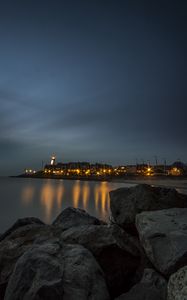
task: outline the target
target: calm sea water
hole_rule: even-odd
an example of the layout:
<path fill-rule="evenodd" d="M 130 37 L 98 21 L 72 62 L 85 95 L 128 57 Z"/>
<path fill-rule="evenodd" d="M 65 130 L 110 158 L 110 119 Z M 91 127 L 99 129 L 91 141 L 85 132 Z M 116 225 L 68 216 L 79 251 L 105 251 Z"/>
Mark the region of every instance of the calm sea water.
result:
<path fill-rule="evenodd" d="M 127 187 L 136 185 L 131 183 L 99 182 L 90 181 L 70 180 L 37 179 L 36 179 L 0 177 L 0 234 L 9 227 L 19 218 L 30 216 L 38 217 L 46 223 L 51 223 L 62 210 L 67 207 L 70 206 L 82 208 L 89 212 L 92 215 L 104 220 L 108 220 L 110 213 L 109 191 L 121 187 Z M 187 193 L 187 181 L 180 181 L 181 188 L 177 190 L 182 193 Z M 159 180 L 151 181 L 147 180 L 147 184 L 163 184 L 163 181 L 159 182 Z M 172 182 L 164 181 L 165 186 L 170 186 Z"/>
<path fill-rule="evenodd" d="M 63 209 L 69 206 L 78 207 L 87 210 L 90 214 L 100 218 L 100 219 L 107 220 L 110 214 L 109 191 L 121 187 L 132 186 L 132 184 L 119 183 L 83 181 L 43 179 L 15 178 L 8 178 L 2 177 L 0 180 L 0 234 L 9 227 L 19 218 L 30 216 L 37 217 L 47 223 L 51 223 Z"/>

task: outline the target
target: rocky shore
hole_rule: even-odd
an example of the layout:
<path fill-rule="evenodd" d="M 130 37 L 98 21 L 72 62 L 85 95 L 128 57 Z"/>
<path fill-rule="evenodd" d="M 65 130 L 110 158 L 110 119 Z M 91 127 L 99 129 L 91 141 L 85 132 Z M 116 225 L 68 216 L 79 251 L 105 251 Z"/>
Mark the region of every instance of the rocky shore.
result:
<path fill-rule="evenodd" d="M 111 208 L 111 219 L 108 224 L 90 215 L 82 209 L 66 208 L 54 221 L 51 225 L 44 224 L 41 220 L 31 217 L 20 219 L 0 237 L 0 299 L 11 300 L 51 300 L 55 299 L 72 300 L 162 300 L 187 300 L 187 195 L 183 195 L 172 189 L 156 187 L 142 184 L 129 188 L 121 188 L 110 192 Z"/>

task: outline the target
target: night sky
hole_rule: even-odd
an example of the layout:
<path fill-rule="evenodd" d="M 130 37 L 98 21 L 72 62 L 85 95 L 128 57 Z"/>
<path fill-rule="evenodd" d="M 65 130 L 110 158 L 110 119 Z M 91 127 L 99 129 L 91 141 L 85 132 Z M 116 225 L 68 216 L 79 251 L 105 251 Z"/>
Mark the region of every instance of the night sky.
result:
<path fill-rule="evenodd" d="M 0 175 L 19 174 L 26 167 L 41 168 L 42 159 L 46 163 L 54 152 L 58 161 L 86 161 L 119 164 L 135 164 L 135 159 L 154 162 L 154 156 L 158 155 L 158 161 L 162 163 L 165 158 L 170 163 L 179 159 L 187 163 L 186 117 L 187 113 L 187 64 L 186 60 L 187 46 L 187 1 L 159 1 L 109 0 L 103 1 L 87 0 L 47 1 L 37 0 L 9 1 L 0 1 Z"/>

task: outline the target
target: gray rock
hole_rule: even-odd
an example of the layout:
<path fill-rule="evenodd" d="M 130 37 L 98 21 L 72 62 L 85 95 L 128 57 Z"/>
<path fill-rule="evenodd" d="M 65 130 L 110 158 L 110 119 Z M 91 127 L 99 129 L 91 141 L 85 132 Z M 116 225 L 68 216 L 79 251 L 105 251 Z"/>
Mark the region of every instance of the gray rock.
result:
<path fill-rule="evenodd" d="M 36 224 L 37 225 L 45 225 L 40 219 L 33 217 L 26 217 L 28 218 L 23 218 L 19 219 L 6 231 L 2 234 L 0 236 L 0 241 L 1 241 L 6 237 L 12 233 L 12 232 L 21 227 L 28 225 Z"/>
<path fill-rule="evenodd" d="M 58 243 L 49 243 L 51 242 L 41 245 L 36 245 L 29 249 L 17 262 L 8 284 L 5 296 L 5 300 L 50 300 L 57 299 L 70 300 L 75 300 L 79 299 L 84 300 L 109 300 L 109 295 L 107 290 L 103 272 L 90 252 L 80 245 L 61 245 Z"/>
<path fill-rule="evenodd" d="M 126 188 L 121 188 L 110 192 L 110 204 L 112 215 L 113 220 L 119 225 L 125 229 L 133 232 L 136 226 L 134 226 L 136 214 L 140 213 L 144 211 L 151 211 L 171 208 L 178 207 L 180 208 L 187 207 L 187 196 L 179 193 L 174 189 L 163 188 L 159 187 L 154 187 L 146 184 L 142 184 L 134 187 Z"/>
<path fill-rule="evenodd" d="M 136 285 L 127 293 L 123 294 L 117 298 L 115 299 L 118 300 L 163 300 L 165 299 L 161 298 L 159 291 L 153 286 L 149 286 L 151 285 L 144 283 L 140 283 Z"/>
<path fill-rule="evenodd" d="M 164 300 L 166 299 L 167 287 L 167 283 L 165 279 L 152 269 L 145 269 L 144 272 L 143 277 L 140 283 L 136 284 L 129 292 L 122 295 L 119 297 L 115 299 L 117 300 Z"/>
<path fill-rule="evenodd" d="M 52 226 L 36 224 L 31 224 L 22 226 L 10 232 L 0 243 L 0 299 L 3 298 L 8 281 L 10 276 L 17 261 L 19 257 L 33 245 L 33 243 L 41 243 L 51 238 L 60 236 L 61 230 Z"/>
<path fill-rule="evenodd" d="M 77 208 L 69 207 L 65 209 L 64 209 L 61 213 L 54 221 L 52 224 L 56 226 L 61 226 L 63 230 L 65 230 L 71 227 L 76 226 L 83 225 L 87 225 L 91 224 L 96 225 L 104 224 L 104 222 L 99 220 L 96 218 L 88 214 L 85 210 Z"/>
<path fill-rule="evenodd" d="M 129 236 L 123 229 L 116 225 L 102 225 L 98 226 L 94 225 L 84 225 L 70 228 L 62 233 L 61 238 L 66 243 L 80 244 L 90 250 L 96 258 L 103 270 L 104 271 L 109 290 L 112 297 L 116 296 L 123 292 L 127 291 L 133 284 L 133 279 L 140 262 L 140 252 L 134 238 Z"/>
<path fill-rule="evenodd" d="M 177 271 L 177 269 L 187 264 L 187 208 L 172 208 L 172 209 L 149 212 L 144 212 L 136 216 L 136 226 L 139 233 L 140 241 L 143 246 L 148 257 L 156 269 L 160 272 L 168 277 L 168 276 Z"/>
<path fill-rule="evenodd" d="M 168 296 L 167 300 L 187 300 L 187 266 L 185 266 L 177 271 L 176 273 L 172 274 L 169 280 L 168 285 Z"/>
<path fill-rule="evenodd" d="M 167 283 L 166 279 L 154 270 L 149 268 L 147 268 L 146 270 L 145 268 L 141 281 L 141 283 L 145 283 L 151 285 L 149 286 L 154 286 L 159 292 L 160 296 L 162 299 L 166 299 L 167 293 Z"/>
<path fill-rule="evenodd" d="M 63 229 L 67 229 L 73 225 L 82 224 L 100 224 L 104 223 L 96 218 L 91 216 L 84 211 L 79 209 L 67 208 L 58 216 L 54 223 L 56 225 L 45 225 L 43 222 L 36 218 L 26 218 L 20 219 L 9 229 L 1 236 L 0 241 L 0 299 L 4 297 L 4 295 L 9 278 L 17 261 L 21 255 L 27 251 L 33 244 L 41 244 L 45 243 L 48 239 L 57 238 L 59 237 Z"/>

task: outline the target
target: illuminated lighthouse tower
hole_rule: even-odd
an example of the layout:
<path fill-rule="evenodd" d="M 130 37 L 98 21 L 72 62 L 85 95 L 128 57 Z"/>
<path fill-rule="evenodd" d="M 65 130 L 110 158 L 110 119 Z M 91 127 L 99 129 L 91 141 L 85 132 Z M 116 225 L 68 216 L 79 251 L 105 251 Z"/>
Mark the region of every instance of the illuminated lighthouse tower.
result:
<path fill-rule="evenodd" d="M 50 161 L 51 166 L 55 165 L 56 156 L 54 155 L 52 155 L 51 158 L 51 163 Z"/>

